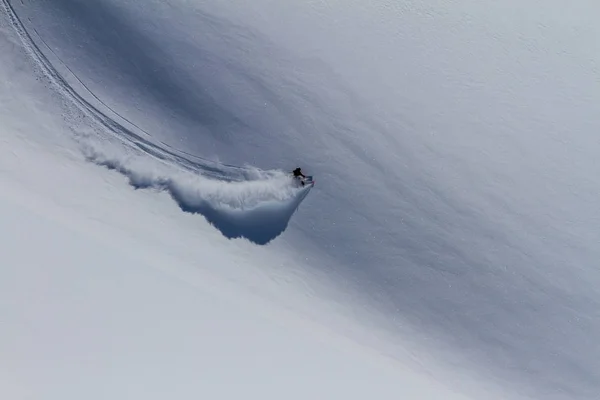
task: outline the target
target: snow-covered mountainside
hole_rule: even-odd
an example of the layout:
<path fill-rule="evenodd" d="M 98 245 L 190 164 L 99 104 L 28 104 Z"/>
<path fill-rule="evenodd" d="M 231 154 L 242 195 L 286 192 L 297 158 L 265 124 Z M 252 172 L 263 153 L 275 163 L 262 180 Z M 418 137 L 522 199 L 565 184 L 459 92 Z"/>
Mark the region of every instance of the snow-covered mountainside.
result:
<path fill-rule="evenodd" d="M 155 0 L 0 0 L 0 177 L 3 256 L 0 271 L 0 392 L 5 398 L 255 398 L 499 398 L 594 399 L 600 394 L 599 287 L 600 232 L 598 227 L 600 60 L 595 19 L 600 6 L 588 0 L 569 6 L 557 1 L 478 1 L 270 2 Z M 288 172 L 298 166 L 317 179 L 314 187 L 295 186 Z"/>

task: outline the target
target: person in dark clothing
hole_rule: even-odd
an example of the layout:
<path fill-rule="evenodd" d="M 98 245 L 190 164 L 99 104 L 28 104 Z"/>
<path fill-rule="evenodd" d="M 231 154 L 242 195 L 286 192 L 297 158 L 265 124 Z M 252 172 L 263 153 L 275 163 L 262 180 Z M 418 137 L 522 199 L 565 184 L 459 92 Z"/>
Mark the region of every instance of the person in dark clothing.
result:
<path fill-rule="evenodd" d="M 293 174 L 296 179 L 298 179 L 301 183 L 303 187 L 305 184 L 304 180 L 301 178 L 306 178 L 306 177 L 302 172 L 300 167 L 299 167 L 294 170 L 293 169 Z"/>
<path fill-rule="evenodd" d="M 300 177 L 306 178 L 306 177 L 302 172 L 300 167 L 299 167 L 294 170 L 293 171 L 294 176 L 296 177 Z"/>

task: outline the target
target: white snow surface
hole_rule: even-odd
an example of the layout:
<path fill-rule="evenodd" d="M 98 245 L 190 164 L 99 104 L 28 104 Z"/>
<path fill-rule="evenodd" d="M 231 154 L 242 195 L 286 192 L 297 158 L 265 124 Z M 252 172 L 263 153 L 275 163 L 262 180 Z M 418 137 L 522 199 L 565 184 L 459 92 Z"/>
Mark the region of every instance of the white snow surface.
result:
<path fill-rule="evenodd" d="M 600 60 L 597 2 L 520 1 L 484 2 L 471 0 L 310 2 L 163 0 L 0 0 L 0 246 L 0 397 L 10 399 L 254 398 L 399 399 L 597 399 L 600 394 L 600 295 L 598 207 L 600 176 Z M 315 187 L 295 187 L 286 172 L 298 166 L 317 179 Z"/>

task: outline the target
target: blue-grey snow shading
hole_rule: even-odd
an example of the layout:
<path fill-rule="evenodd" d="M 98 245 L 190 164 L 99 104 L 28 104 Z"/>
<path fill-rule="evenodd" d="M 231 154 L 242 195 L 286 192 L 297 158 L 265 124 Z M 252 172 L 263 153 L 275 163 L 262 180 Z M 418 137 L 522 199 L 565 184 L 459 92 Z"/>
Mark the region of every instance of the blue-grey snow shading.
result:
<path fill-rule="evenodd" d="M 428 345 L 432 354 L 477 370 L 485 377 L 542 398 L 594 398 L 600 391 L 599 301 L 600 217 L 598 212 L 600 104 L 596 15 L 600 10 L 596 2 L 583 2 L 567 7 L 557 1 L 451 2 L 379 2 L 344 4 L 299 4 L 260 2 L 211 5 L 175 1 L 147 1 L 142 5 L 116 1 L 72 1 L 46 2 L 39 0 L 13 5 L 26 16 L 55 51 L 92 90 L 169 145 L 234 164 L 250 163 L 259 167 L 288 169 L 300 165 L 319 178 L 319 195 L 311 198 L 311 214 L 294 223 L 287 240 L 311 245 L 336 262 L 318 266 L 343 282 L 350 282 L 380 313 L 381 323 L 397 334 L 408 324 L 421 334 L 410 339 Z"/>

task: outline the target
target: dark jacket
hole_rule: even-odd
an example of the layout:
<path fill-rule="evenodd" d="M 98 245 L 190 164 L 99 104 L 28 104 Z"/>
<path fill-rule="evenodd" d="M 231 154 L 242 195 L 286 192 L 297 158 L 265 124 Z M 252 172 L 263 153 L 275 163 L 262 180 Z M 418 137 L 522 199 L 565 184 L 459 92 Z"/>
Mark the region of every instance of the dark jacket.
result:
<path fill-rule="evenodd" d="M 305 177 L 305 175 L 301 172 L 301 168 L 297 168 L 293 171 L 293 175 L 296 177 L 300 177 L 299 176 Z"/>

